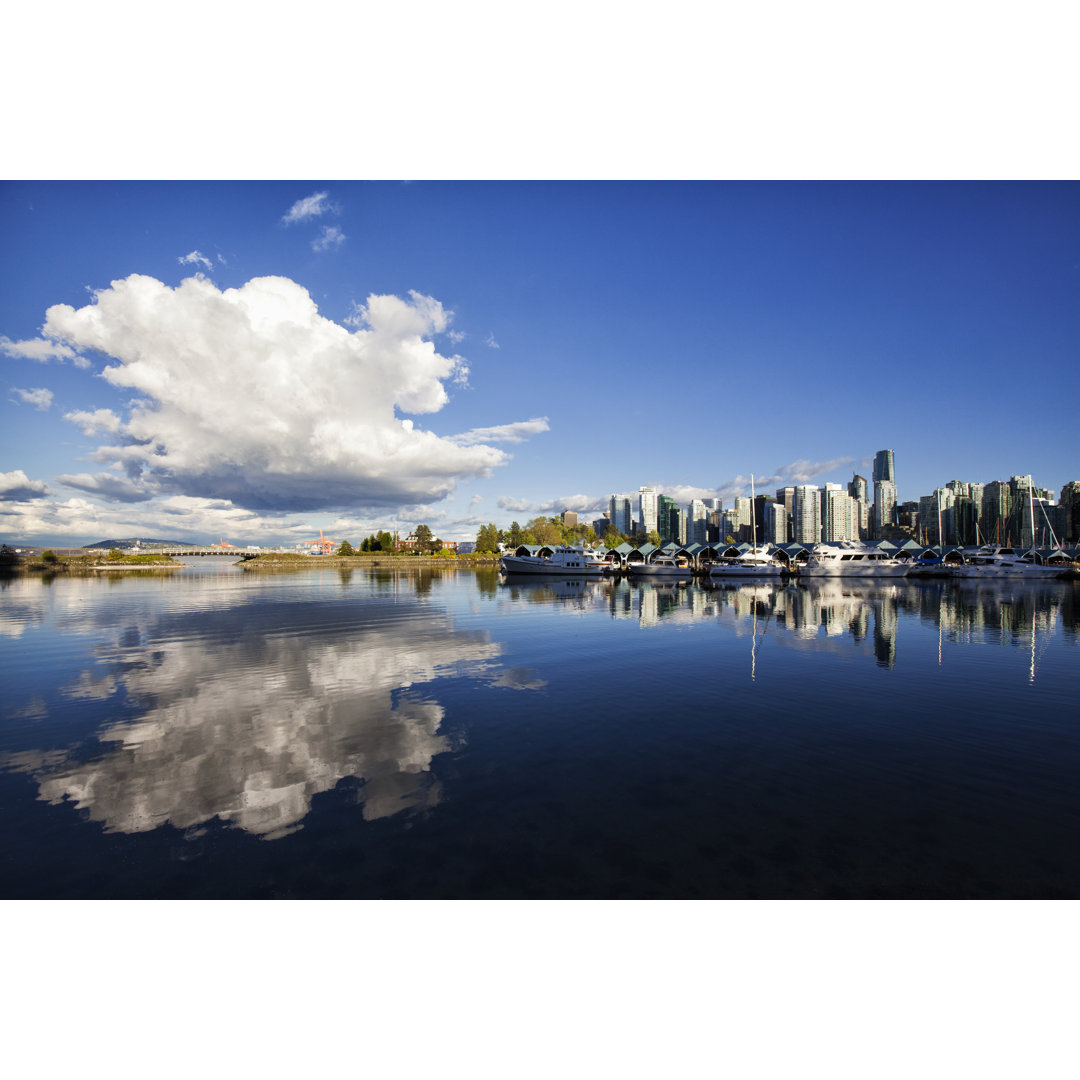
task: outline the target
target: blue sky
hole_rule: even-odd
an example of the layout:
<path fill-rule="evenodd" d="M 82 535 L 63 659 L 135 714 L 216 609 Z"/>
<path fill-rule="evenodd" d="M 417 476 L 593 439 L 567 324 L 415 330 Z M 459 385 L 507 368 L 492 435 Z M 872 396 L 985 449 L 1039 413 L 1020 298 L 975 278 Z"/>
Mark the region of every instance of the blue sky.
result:
<path fill-rule="evenodd" d="M 747 493 L 751 472 L 765 492 L 787 482 L 846 482 L 882 448 L 894 449 L 900 499 L 914 499 L 953 479 L 985 482 L 1024 473 L 1055 491 L 1080 475 L 1073 401 L 1080 386 L 1080 184 L 1060 182 L 312 182 L 7 182 L 0 186 L 2 403 L 0 530 L 5 539 L 69 545 L 130 534 L 256 543 L 296 542 L 324 530 L 338 540 L 427 523 L 444 539 L 471 539 L 487 520 L 502 526 L 568 508 L 598 514 L 610 496 L 650 484 L 680 499 Z"/>

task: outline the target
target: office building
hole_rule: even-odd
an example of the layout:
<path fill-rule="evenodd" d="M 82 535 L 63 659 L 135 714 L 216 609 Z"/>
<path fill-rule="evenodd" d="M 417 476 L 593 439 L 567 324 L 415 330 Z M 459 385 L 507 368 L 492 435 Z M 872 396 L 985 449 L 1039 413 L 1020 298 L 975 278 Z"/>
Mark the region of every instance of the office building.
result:
<path fill-rule="evenodd" d="M 813 544 L 821 541 L 821 506 L 819 489 L 813 485 L 798 485 L 794 489 L 791 532 L 793 541 L 802 544 Z"/>
<path fill-rule="evenodd" d="M 629 536 L 631 532 L 631 521 L 632 507 L 630 499 L 620 495 L 612 494 L 609 501 L 609 519 L 616 530 L 625 536 Z"/>
<path fill-rule="evenodd" d="M 688 505 L 687 514 L 686 543 L 692 543 L 703 544 L 707 543 L 707 529 L 708 523 L 706 501 L 699 499 L 692 499 Z"/>
<path fill-rule="evenodd" d="M 643 486 L 639 488 L 639 510 L 638 519 L 641 531 L 647 535 L 650 531 L 658 531 L 658 503 L 655 489 Z"/>

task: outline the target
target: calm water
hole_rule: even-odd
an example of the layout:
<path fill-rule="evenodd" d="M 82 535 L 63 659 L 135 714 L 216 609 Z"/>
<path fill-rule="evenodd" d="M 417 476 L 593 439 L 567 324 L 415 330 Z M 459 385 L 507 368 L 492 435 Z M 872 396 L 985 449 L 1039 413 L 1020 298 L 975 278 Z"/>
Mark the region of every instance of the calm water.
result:
<path fill-rule="evenodd" d="M 507 583 L 492 572 L 327 570 L 268 576 L 205 563 L 170 576 L 0 582 L 0 808 L 0 894 L 5 897 L 764 898 L 1080 898 L 1080 586 L 1070 582 L 996 586 L 962 583 L 669 586 L 620 581 Z"/>

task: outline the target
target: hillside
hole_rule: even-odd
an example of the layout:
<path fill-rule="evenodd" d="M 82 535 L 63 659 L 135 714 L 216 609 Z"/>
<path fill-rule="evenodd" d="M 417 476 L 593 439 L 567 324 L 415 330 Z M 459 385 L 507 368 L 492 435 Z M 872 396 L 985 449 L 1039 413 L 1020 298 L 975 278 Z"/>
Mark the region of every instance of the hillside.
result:
<path fill-rule="evenodd" d="M 83 545 L 87 549 L 113 549 L 126 550 L 136 546 L 166 546 L 191 544 L 191 541 L 142 538 L 128 538 L 126 539 L 116 539 L 104 540 L 91 544 Z"/>

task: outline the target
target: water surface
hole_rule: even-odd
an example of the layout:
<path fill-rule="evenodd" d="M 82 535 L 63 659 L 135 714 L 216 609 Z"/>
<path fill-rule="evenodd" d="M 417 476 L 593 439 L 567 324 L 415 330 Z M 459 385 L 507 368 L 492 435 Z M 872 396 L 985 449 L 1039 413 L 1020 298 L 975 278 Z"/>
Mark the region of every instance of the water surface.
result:
<path fill-rule="evenodd" d="M 203 564 L 167 576 L 115 575 L 92 579 L 7 579 L 0 589 L 0 804 L 4 808 L 0 892 L 5 897 L 887 898 L 1080 897 L 1080 738 L 1079 589 L 1075 584 L 863 583 L 672 585 L 623 581 L 507 581 L 487 571 L 316 570 L 271 575 Z"/>

